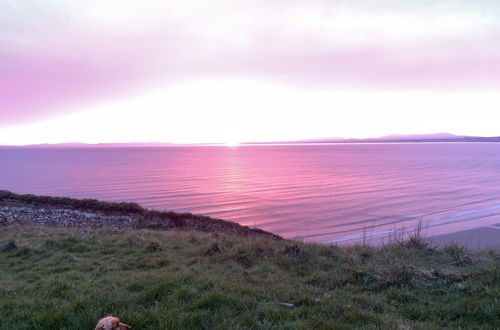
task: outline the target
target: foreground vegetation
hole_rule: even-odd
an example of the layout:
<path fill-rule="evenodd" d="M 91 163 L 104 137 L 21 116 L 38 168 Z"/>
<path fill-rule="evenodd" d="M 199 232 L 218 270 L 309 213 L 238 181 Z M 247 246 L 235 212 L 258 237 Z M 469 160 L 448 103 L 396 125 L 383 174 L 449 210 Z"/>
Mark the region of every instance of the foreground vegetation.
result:
<path fill-rule="evenodd" d="M 40 227 L 20 222 L 0 227 L 0 323 L 2 329 L 92 329 L 99 318 L 111 314 L 119 317 L 136 329 L 340 329 L 363 328 L 406 329 L 492 329 L 500 325 L 500 257 L 496 251 L 471 252 L 456 245 L 437 250 L 417 238 L 381 248 L 323 246 L 257 237 L 245 237 L 229 233 Z"/>

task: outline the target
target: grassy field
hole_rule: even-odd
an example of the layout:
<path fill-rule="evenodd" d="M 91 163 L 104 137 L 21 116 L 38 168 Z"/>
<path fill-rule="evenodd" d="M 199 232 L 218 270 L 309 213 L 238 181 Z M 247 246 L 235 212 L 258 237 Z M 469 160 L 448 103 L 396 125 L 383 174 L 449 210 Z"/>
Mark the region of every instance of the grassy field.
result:
<path fill-rule="evenodd" d="M 396 243 L 380 248 L 358 246 L 346 248 L 306 244 L 255 237 L 247 238 L 231 234 L 177 231 L 131 230 L 39 227 L 21 223 L 0 227 L 0 329 L 92 329 L 99 318 L 111 314 L 138 329 L 351 329 L 355 328 L 412 329 L 498 329 L 500 322 L 500 255 L 494 251 L 472 251 L 453 245 L 437 250 L 415 238 L 405 243 Z"/>

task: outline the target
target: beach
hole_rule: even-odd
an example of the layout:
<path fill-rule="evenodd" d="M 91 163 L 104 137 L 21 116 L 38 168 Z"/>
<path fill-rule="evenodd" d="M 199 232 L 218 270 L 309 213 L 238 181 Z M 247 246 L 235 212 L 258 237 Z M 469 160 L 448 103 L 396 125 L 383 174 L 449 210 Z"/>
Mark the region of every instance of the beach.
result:
<path fill-rule="evenodd" d="M 432 236 L 428 238 L 431 243 L 440 246 L 444 246 L 448 244 L 453 243 L 475 249 L 491 248 L 500 249 L 500 223 L 494 225 L 464 230 L 451 233 Z"/>
<path fill-rule="evenodd" d="M 44 196 L 19 195 L 4 191 L 0 193 L 0 224 L 9 225 L 20 221 L 39 226 L 68 227 L 109 228 L 124 230 L 148 229 L 174 230 L 194 230 L 228 232 L 236 232 L 248 236 L 260 235 L 282 240 L 278 235 L 255 228 L 244 227 L 229 221 L 189 214 L 178 214 L 144 209 L 138 205 L 131 203 L 108 203 L 95 200 L 80 200 L 76 199 Z M 500 223 L 491 224 L 491 218 L 488 225 L 473 228 L 473 224 L 468 223 L 465 230 L 444 233 L 434 232 L 428 228 L 417 230 L 395 230 L 391 232 L 377 233 L 367 233 L 365 238 L 359 237 L 330 242 L 325 245 L 368 245 L 379 246 L 409 239 L 416 236 L 426 239 L 432 246 L 443 247 L 454 243 L 472 249 L 500 249 Z"/>

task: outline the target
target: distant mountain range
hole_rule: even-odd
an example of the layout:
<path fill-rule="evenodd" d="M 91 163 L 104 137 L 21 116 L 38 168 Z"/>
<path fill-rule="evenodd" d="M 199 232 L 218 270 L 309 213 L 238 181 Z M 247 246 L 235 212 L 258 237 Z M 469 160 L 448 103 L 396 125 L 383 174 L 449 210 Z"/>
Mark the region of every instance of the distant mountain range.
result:
<path fill-rule="evenodd" d="M 363 139 L 349 138 L 334 138 L 312 139 L 296 141 L 270 142 L 256 143 L 257 144 L 296 144 L 298 143 L 302 144 L 335 143 L 420 143 L 441 142 L 439 143 L 448 142 L 452 143 L 463 142 L 500 142 L 500 136 L 494 137 L 463 136 L 446 133 L 436 133 L 434 134 L 399 135 L 390 135 L 377 138 L 367 138 Z"/>
<path fill-rule="evenodd" d="M 414 142 L 412 143 L 425 142 L 500 142 L 500 136 L 494 137 L 463 136 L 455 135 L 447 133 L 438 133 L 436 134 L 405 135 L 391 135 L 378 138 L 356 139 L 341 139 L 331 140 L 328 142 L 353 143 L 407 143 Z"/>
<path fill-rule="evenodd" d="M 180 146 L 189 146 L 189 144 L 176 144 L 172 143 L 152 142 L 139 142 L 135 143 L 100 143 L 96 144 L 80 143 L 66 143 L 44 144 L 36 144 L 20 146 L 0 146 L 0 148 L 23 148 L 21 147 L 30 148 L 55 148 L 53 149 L 62 148 L 60 149 L 67 148 L 129 148 L 152 147 Z M 196 144 L 199 145 L 222 145 L 220 144 Z"/>
<path fill-rule="evenodd" d="M 437 133 L 433 134 L 401 135 L 390 135 L 377 138 L 368 138 L 362 139 L 348 138 L 333 138 L 313 139 L 293 141 L 248 142 L 242 143 L 242 145 L 258 145 L 281 144 L 305 144 L 338 143 L 429 143 L 436 142 L 443 143 L 447 142 L 451 143 L 464 142 L 500 142 L 500 136 L 494 137 L 462 136 L 445 133 Z M 138 147 L 154 147 L 177 146 L 189 146 L 189 144 L 179 144 L 155 142 L 149 143 L 104 143 L 96 144 L 74 143 L 46 144 L 27 145 L 21 147 L 38 148 L 94 148 L 125 147 L 129 148 Z M 223 143 L 209 143 L 205 144 L 197 144 L 195 145 L 216 146 L 223 146 Z M 14 146 L 0 146 L 0 148 L 14 148 Z"/>

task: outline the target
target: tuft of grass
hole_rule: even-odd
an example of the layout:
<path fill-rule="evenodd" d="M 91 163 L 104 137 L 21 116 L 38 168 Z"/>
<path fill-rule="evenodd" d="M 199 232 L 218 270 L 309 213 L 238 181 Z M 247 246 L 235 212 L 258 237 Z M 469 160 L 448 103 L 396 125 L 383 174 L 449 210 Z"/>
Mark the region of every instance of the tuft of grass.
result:
<path fill-rule="evenodd" d="M 150 253 L 157 252 L 161 251 L 162 249 L 159 243 L 155 242 L 152 242 L 147 245 L 145 250 Z"/>
<path fill-rule="evenodd" d="M 11 240 L 7 242 L 0 248 L 0 252 L 8 252 L 19 249 L 18 248 L 18 247 L 14 240 Z"/>
<path fill-rule="evenodd" d="M 452 262 L 456 265 L 460 266 L 473 265 L 475 262 L 474 258 L 469 252 L 468 248 L 464 246 L 461 246 L 454 242 L 452 242 L 444 247 L 443 251 L 452 257 L 454 261 Z"/>
<path fill-rule="evenodd" d="M 297 257 L 302 253 L 302 249 L 296 243 L 292 243 L 294 244 L 286 245 L 284 250 L 283 251 L 284 254 L 287 255 Z"/>
<path fill-rule="evenodd" d="M 327 246 L 219 232 L 132 230 L 36 227 L 24 224 L 0 226 L 0 317 L 2 329 L 92 329 L 99 318 L 112 314 L 138 329 L 358 329 L 362 328 L 393 329 L 496 329 L 499 323 L 498 300 L 500 293 L 500 259 L 498 250 L 471 251 L 454 244 L 437 250 L 417 240 L 406 244 L 398 242 L 378 248 L 360 245 L 347 247 Z"/>

